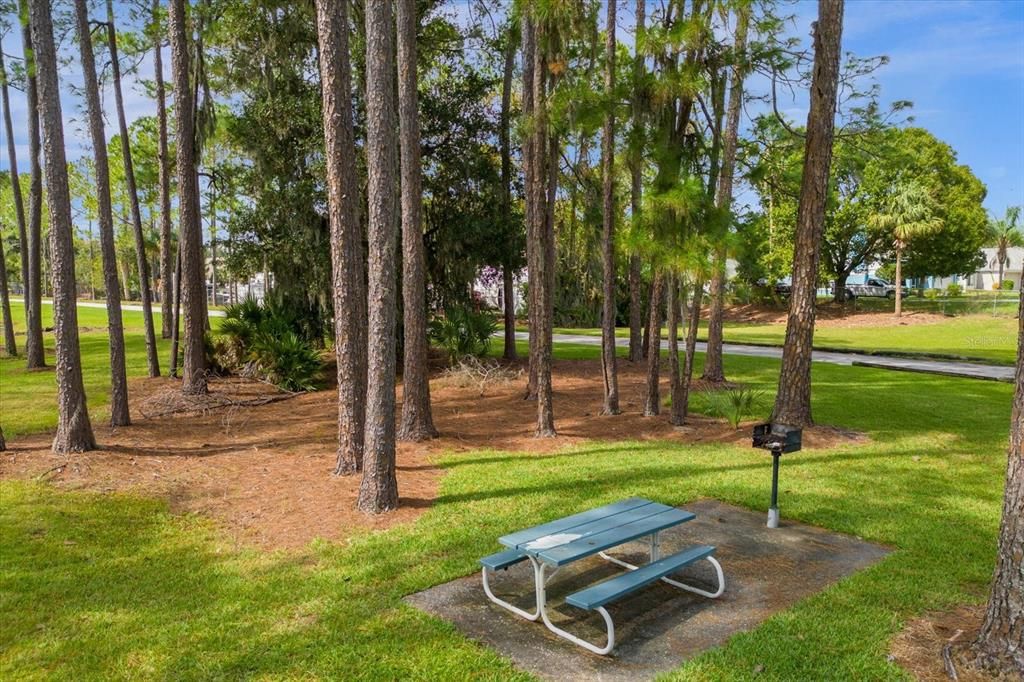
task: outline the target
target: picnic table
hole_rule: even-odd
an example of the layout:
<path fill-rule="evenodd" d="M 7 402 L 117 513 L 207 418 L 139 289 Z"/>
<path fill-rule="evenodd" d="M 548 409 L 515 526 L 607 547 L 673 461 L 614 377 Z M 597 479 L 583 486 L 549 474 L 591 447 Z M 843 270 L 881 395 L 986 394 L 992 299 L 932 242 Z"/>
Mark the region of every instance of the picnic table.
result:
<path fill-rule="evenodd" d="M 489 600 L 530 621 L 540 620 L 555 634 L 598 654 L 608 654 L 615 646 L 614 623 L 605 606 L 658 580 L 687 591 L 710 598 L 718 598 L 724 591 L 725 583 L 722 568 L 713 555 L 715 547 L 707 545 L 695 545 L 668 556 L 661 556 L 660 532 L 695 519 L 693 513 L 641 498 L 630 498 L 509 534 L 497 539 L 509 549 L 481 559 L 483 588 Z M 601 614 L 607 627 L 607 644 L 599 646 L 577 637 L 552 623 L 547 612 L 546 584 L 560 568 L 594 555 L 627 569 L 625 573 L 593 585 L 568 596 L 565 600 L 567 604 L 585 610 L 594 610 Z M 523 561 L 530 561 L 534 571 L 535 609 L 529 612 L 495 596 L 490 587 L 490 575 L 499 570 L 504 570 Z M 717 573 L 718 589 L 712 592 L 672 579 L 666 576 L 702 559 L 710 562 Z M 630 542 L 643 539 L 649 543 L 650 562 L 642 566 L 633 565 L 610 555 L 608 551 Z"/>

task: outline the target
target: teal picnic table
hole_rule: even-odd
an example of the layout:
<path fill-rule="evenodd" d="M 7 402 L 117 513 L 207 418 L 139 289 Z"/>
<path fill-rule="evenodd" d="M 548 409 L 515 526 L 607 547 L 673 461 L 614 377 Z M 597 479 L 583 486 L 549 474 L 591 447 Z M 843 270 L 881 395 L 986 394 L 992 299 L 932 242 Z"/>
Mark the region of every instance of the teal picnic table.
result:
<path fill-rule="evenodd" d="M 530 621 L 542 620 L 553 633 L 598 654 L 608 654 L 615 646 L 614 623 L 605 606 L 659 580 L 678 588 L 710 598 L 717 598 L 724 592 L 725 582 L 721 566 L 713 555 L 715 547 L 707 545 L 695 545 L 668 556 L 661 556 L 660 533 L 694 519 L 694 513 L 641 498 L 630 498 L 509 534 L 497 539 L 509 549 L 481 559 L 483 587 L 488 598 L 500 606 Z M 580 609 L 596 611 L 602 615 L 607 627 L 607 643 L 602 647 L 583 640 L 553 624 L 547 613 L 546 584 L 560 568 L 594 555 L 627 569 L 625 573 L 593 585 L 568 596 L 564 602 Z M 534 568 L 535 610 L 529 612 L 495 596 L 490 585 L 490 574 L 528 560 Z M 669 575 L 700 560 L 708 560 L 717 572 L 718 588 L 712 592 L 671 579 Z M 644 539 L 650 543 L 650 562 L 642 566 L 633 565 L 610 555 L 608 551 L 627 543 Z"/>

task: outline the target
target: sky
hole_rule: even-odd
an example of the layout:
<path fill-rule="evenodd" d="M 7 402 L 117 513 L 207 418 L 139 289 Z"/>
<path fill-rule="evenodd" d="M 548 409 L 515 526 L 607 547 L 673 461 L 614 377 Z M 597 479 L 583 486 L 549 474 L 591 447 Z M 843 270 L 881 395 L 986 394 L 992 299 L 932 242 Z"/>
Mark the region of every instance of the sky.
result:
<path fill-rule="evenodd" d="M 846 0 L 842 49 L 861 57 L 887 55 L 891 61 L 876 73 L 883 102 L 911 100 L 914 124 L 929 129 L 936 137 L 948 143 L 989 189 L 984 206 L 1000 217 L 1009 205 L 1024 205 L 1024 0 Z M 68 155 L 71 161 L 90 152 L 81 96 L 73 90 L 82 83 L 75 59 L 61 73 L 64 92 L 62 99 Z M 153 78 L 152 58 L 146 58 L 124 84 L 128 120 L 155 113 L 155 105 L 141 84 Z M 810 25 L 816 15 L 816 2 L 801 0 L 781 7 L 780 14 L 793 14 L 788 31 L 809 45 Z M 26 107 L 23 92 L 11 90 L 12 108 L 20 171 L 27 171 Z M 784 115 L 801 124 L 806 118 L 806 95 L 779 102 Z M 622 39 L 631 42 L 633 1 L 620 1 L 618 32 Z M 10 31 L 3 37 L 2 46 L 9 63 L 22 57 L 20 31 Z M 104 96 L 108 138 L 116 132 L 116 119 L 112 115 L 113 96 L 108 91 Z M 469 0 L 450 0 L 451 12 L 465 16 Z M 127 7 L 118 2 L 117 15 L 127 21 Z M 0 171 L 9 169 L 6 152 L 0 155 Z M 73 57 L 78 47 L 68 43 L 62 51 Z M 56 0 L 57 11 L 67 11 L 68 3 Z M 169 76 L 169 53 L 165 47 L 165 76 Z"/>

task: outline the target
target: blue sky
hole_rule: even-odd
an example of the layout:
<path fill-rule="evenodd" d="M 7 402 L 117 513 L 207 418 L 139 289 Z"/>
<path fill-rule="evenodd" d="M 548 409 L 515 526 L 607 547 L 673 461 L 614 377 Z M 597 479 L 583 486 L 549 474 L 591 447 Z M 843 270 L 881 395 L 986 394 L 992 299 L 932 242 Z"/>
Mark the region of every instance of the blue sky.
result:
<path fill-rule="evenodd" d="M 912 101 L 915 124 L 927 128 L 954 148 L 959 156 L 988 187 L 987 209 L 1001 215 L 1008 205 L 1024 205 L 1024 0 L 847 0 L 842 48 L 859 56 L 887 55 L 891 62 L 876 73 L 884 101 L 903 99 Z M 81 82 L 70 66 L 62 72 L 65 90 L 63 105 L 69 157 L 73 159 L 89 152 L 80 98 L 70 90 Z M 789 32 L 809 44 L 809 27 L 816 14 L 816 2 L 802 0 L 781 8 L 781 13 L 794 15 Z M 126 83 L 126 106 L 129 119 L 155 113 L 155 106 L 132 76 Z M 24 94 L 12 89 L 12 106 L 21 170 L 27 169 Z M 620 2 L 619 33 L 623 40 L 630 40 L 633 26 L 633 2 Z M 800 123 L 806 118 L 806 97 L 779 103 L 785 114 Z M 1 41 L 9 62 L 21 56 L 20 33 L 9 32 Z M 140 78 L 152 79 L 152 60 L 146 59 L 139 68 Z M 451 0 L 452 11 L 464 15 L 469 0 Z M 116 120 L 107 118 L 108 137 L 116 131 Z M 8 169 L 6 153 L 0 155 L 0 169 Z M 165 48 L 165 70 L 169 70 L 169 54 Z M 64 50 L 72 54 L 77 48 L 68 44 Z M 113 101 L 109 93 L 104 98 L 110 107 Z M 117 13 L 126 17 L 123 6 Z"/>

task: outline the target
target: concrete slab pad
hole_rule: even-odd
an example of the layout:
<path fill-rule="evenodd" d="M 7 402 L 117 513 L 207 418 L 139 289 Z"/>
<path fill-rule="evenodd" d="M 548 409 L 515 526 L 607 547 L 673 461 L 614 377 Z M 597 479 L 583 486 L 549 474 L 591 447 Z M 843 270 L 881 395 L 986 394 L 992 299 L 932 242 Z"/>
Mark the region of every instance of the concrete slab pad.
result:
<path fill-rule="evenodd" d="M 815 527 L 785 521 L 775 530 L 765 528 L 766 515 L 712 500 L 702 500 L 682 507 L 697 514 L 698 519 L 661 534 L 663 556 L 694 544 L 713 544 L 726 576 L 726 591 L 719 599 L 710 600 L 658 582 L 608 607 L 616 626 L 617 647 L 610 656 L 597 656 L 553 634 L 541 623 L 528 622 L 491 603 L 484 594 L 478 573 L 406 597 L 407 604 L 449 621 L 470 638 L 490 646 L 522 668 L 544 678 L 558 680 L 641 680 L 678 667 L 683 661 L 704 650 L 722 644 L 735 633 L 751 629 L 771 615 L 882 559 L 889 552 L 886 548 Z M 548 585 L 549 613 L 556 625 L 603 646 L 605 639 L 603 622 L 598 614 L 585 612 L 561 603 L 566 595 L 623 571 L 596 556 L 561 569 Z M 533 605 L 532 568 L 524 562 L 498 574 L 491 585 L 497 595 L 530 611 Z M 702 561 L 680 573 L 682 581 L 713 590 L 714 574 L 709 562 Z M 647 562 L 648 543 L 636 542 L 619 549 L 614 555 L 638 565 Z"/>

